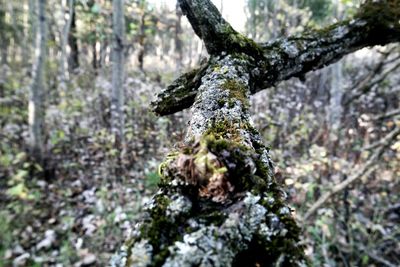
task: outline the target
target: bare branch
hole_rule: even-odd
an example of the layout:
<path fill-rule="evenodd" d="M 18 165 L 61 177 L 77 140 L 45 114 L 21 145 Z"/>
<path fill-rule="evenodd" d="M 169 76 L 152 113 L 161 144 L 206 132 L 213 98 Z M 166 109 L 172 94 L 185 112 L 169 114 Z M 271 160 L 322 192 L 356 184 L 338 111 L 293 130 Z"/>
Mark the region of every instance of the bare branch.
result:
<path fill-rule="evenodd" d="M 368 250 L 365 246 L 361 245 L 361 250 L 362 250 L 371 258 L 378 263 L 382 264 L 383 265 L 389 267 L 395 267 L 398 265 L 393 264 L 385 259 L 379 256 L 375 253 L 371 251 Z"/>
<path fill-rule="evenodd" d="M 262 45 L 264 52 L 265 60 L 264 67 L 259 70 L 259 74 L 255 74 L 255 87 L 253 93 L 269 87 L 273 86 L 278 82 L 294 77 L 303 77 L 307 72 L 321 68 L 337 61 L 346 55 L 364 47 L 387 44 L 400 41 L 400 0 L 390 0 L 388 1 L 368 1 L 365 5 L 361 7 L 359 13 L 351 20 L 340 22 L 321 30 L 316 30 L 296 36 L 286 38 Z M 379 19 L 383 20 L 386 22 L 379 21 Z"/>
<path fill-rule="evenodd" d="M 344 105 L 348 105 L 349 104 L 364 94 L 370 91 L 374 86 L 378 85 L 384 81 L 389 75 L 390 74 L 397 69 L 400 68 L 400 62 L 398 63 L 387 70 L 380 76 L 372 81 L 366 80 L 364 81 L 369 81 L 369 83 L 363 83 L 359 85 L 361 86 L 351 91 L 354 91 L 348 98 L 345 102 Z M 382 69 L 378 70 L 381 71 Z"/>
<path fill-rule="evenodd" d="M 218 55 L 224 52 L 229 53 L 241 52 L 258 56 L 262 56 L 262 51 L 252 40 L 242 35 L 233 29 L 231 25 L 225 21 L 213 3 L 208 0 L 178 0 L 183 13 L 187 17 L 195 32 L 204 42 L 208 52 L 211 55 Z"/>
<path fill-rule="evenodd" d="M 275 85 L 280 82 L 295 77 L 303 78 L 307 72 L 322 68 L 337 61 L 346 55 L 364 47 L 387 44 L 400 41 L 400 0 L 367 1 L 365 5 L 361 7 L 360 12 L 353 19 L 334 24 L 324 29 L 311 31 L 298 35 L 259 45 L 235 31 L 221 16 L 216 7 L 208 0 L 179 0 L 183 13 L 187 16 L 195 31 L 204 41 L 208 51 L 213 56 L 238 53 L 248 54 L 249 62 L 252 66 L 251 70 L 250 89 L 252 94 Z M 158 106 L 165 106 L 160 110 L 168 110 L 168 113 L 157 112 L 161 115 L 169 114 L 190 107 L 193 103 L 197 90 L 197 86 L 193 87 L 191 76 L 185 75 L 173 83 L 172 88 L 167 89 L 155 104 L 154 110 L 159 110 Z M 174 100 L 170 93 L 176 90 L 183 93 L 180 97 Z M 181 90 L 192 86 L 192 90 Z M 173 108 L 167 108 L 171 103 L 173 104 Z M 187 92 L 187 96 L 182 95 Z"/>
<path fill-rule="evenodd" d="M 201 78 L 208 66 L 208 64 L 204 64 L 199 68 L 186 73 L 182 75 L 164 90 L 163 90 L 158 94 L 156 99 L 151 103 L 154 112 L 158 115 L 169 115 L 190 107 L 193 103 L 197 94 L 197 90 L 201 83 Z"/>
<path fill-rule="evenodd" d="M 375 120 L 384 120 L 392 118 L 397 116 L 400 115 L 400 107 L 399 109 L 395 109 L 388 112 L 384 114 L 379 115 L 373 118 Z"/>
<path fill-rule="evenodd" d="M 382 141 L 381 145 L 374 153 L 360 170 L 353 175 L 349 177 L 349 178 L 334 186 L 327 192 L 318 199 L 306 213 L 303 217 L 303 220 L 306 220 L 334 195 L 340 192 L 357 180 L 362 177 L 370 175 L 373 171 L 377 169 L 376 163 L 378 158 L 382 155 L 386 147 L 390 146 L 391 142 L 400 134 L 400 128 L 396 127 L 393 131 L 388 134 Z"/>

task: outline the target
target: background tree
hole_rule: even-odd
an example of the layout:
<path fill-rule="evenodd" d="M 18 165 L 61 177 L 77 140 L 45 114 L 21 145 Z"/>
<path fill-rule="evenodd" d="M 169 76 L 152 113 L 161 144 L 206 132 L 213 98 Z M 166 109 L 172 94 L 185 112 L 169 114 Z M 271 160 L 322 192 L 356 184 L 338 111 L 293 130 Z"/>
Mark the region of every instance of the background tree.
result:
<path fill-rule="evenodd" d="M 29 110 L 30 142 L 32 154 L 35 159 L 39 162 L 42 162 L 45 150 L 43 133 L 45 112 L 44 103 L 45 90 L 44 79 L 44 72 L 46 57 L 47 34 L 46 11 L 46 0 L 38 0 L 36 6 L 37 22 L 38 28 L 36 32 L 35 43 L 34 47 L 35 55 L 32 68 L 32 82 L 30 90 Z"/>
<path fill-rule="evenodd" d="M 76 15 L 75 8 L 76 4 L 75 1 L 72 1 L 72 6 L 70 6 L 70 28 L 68 32 L 68 44 L 70 52 L 69 51 L 68 60 L 68 69 L 71 74 L 75 69 L 79 68 L 79 52 L 77 36 L 76 21 Z"/>
<path fill-rule="evenodd" d="M 124 119 L 124 115 L 123 111 L 124 103 L 124 90 L 123 86 L 124 72 L 124 49 L 125 37 L 124 8 L 124 0 L 113 0 L 113 50 L 112 59 L 113 63 L 112 78 L 112 91 L 111 104 L 112 126 L 112 130 L 120 141 L 123 137 Z"/>
<path fill-rule="evenodd" d="M 125 63 L 123 144 L 116 148 L 115 135 L 111 131 L 111 111 L 113 55 L 113 1 L 74 1 L 68 45 L 62 44 L 62 31 L 70 16 L 68 1 L 47 0 L 47 58 L 44 65 L 45 109 L 43 140 L 47 157 L 41 164 L 30 157 L 29 116 L 28 111 L 37 28 L 37 0 L 0 1 L 1 40 L 5 49 L 0 48 L 0 212 L 0 265 L 11 266 L 57 265 L 70 266 L 107 265 L 110 257 L 139 221 L 143 221 L 142 205 L 156 192 L 160 179 L 158 167 L 172 147 L 180 153 L 184 141 L 190 110 L 164 116 L 155 116 L 149 109 L 151 99 L 167 85 L 173 91 L 179 88 L 198 88 L 207 65 L 208 52 L 201 39 L 195 35 L 185 16 L 177 16 L 175 2 L 146 0 L 144 72 L 140 70 L 138 59 L 142 1 L 124 0 L 125 30 L 124 57 Z M 295 218 L 303 231 L 302 242 L 312 263 L 317 266 L 396 266 L 400 264 L 397 233 L 399 229 L 398 219 L 400 154 L 398 129 L 399 123 L 400 50 L 398 43 L 359 50 L 340 59 L 343 90 L 339 126 L 334 132 L 330 114 L 335 111 L 330 105 L 334 88 L 331 68 L 322 68 L 279 83 L 250 97 L 249 114 L 263 141 L 270 146 L 270 155 L 275 163 L 275 179 L 282 184 Z M 336 18 L 334 1 L 258 1 L 255 41 L 272 43 L 284 40 L 290 35 L 322 29 L 338 20 L 351 20 L 358 10 L 359 1 L 340 1 L 340 18 Z M 251 35 L 252 17 L 243 13 L 249 1 L 239 1 L 231 6 L 227 0 L 214 0 L 215 5 L 239 31 Z M 199 90 L 191 90 L 189 94 L 183 93 L 171 102 L 176 112 L 182 107 L 177 102 L 190 106 Z M 63 49 L 67 51 L 69 74 L 63 85 L 61 67 Z M 96 69 L 93 65 L 93 47 L 96 47 Z M 179 78 L 177 70 L 189 73 Z"/>

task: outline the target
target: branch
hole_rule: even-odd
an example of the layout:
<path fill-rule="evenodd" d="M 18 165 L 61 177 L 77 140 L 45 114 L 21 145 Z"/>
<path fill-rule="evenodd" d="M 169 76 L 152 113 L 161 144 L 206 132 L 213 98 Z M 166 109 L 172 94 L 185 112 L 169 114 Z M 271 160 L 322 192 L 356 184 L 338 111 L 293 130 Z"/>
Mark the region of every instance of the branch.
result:
<path fill-rule="evenodd" d="M 257 56 L 262 56 L 262 51 L 255 43 L 255 42 L 235 31 L 229 23 L 225 21 L 213 3 L 208 0 L 178 0 L 183 13 L 187 17 L 195 32 L 204 42 L 207 50 L 210 55 L 218 55 L 224 52 L 228 53 L 241 52 L 248 54 L 253 54 Z"/>
<path fill-rule="evenodd" d="M 393 264 L 385 259 L 379 256 L 375 253 L 371 251 L 369 251 L 366 247 L 361 244 L 361 250 L 363 251 L 371 258 L 375 261 L 385 266 L 390 267 L 395 267 L 398 265 Z"/>
<path fill-rule="evenodd" d="M 340 22 L 323 29 L 310 31 L 299 35 L 281 39 L 263 44 L 257 44 L 237 32 L 223 19 L 215 6 L 208 0 L 178 0 L 183 12 L 188 18 L 196 33 L 205 43 L 207 49 L 211 56 L 242 53 L 249 55 L 250 72 L 251 76 L 250 85 L 252 94 L 273 86 L 282 81 L 295 77 L 303 78 L 307 72 L 322 68 L 337 61 L 346 55 L 364 47 L 387 44 L 400 41 L 400 0 L 393 0 L 367 1 L 360 9 L 359 13 L 351 20 Z M 188 91 L 189 96 L 176 98 L 169 93 L 175 91 L 170 88 L 166 90 L 164 96 L 159 97 L 160 101 L 155 103 L 157 111 L 157 106 L 167 106 L 173 103 L 173 109 L 165 108 L 171 112 L 179 111 L 192 105 L 197 91 L 197 86 Z M 172 86 L 176 88 L 187 88 L 191 87 L 192 80 L 180 77 Z M 158 115 L 165 115 L 161 111 Z M 184 90 L 178 89 L 184 94 Z M 177 103 L 183 100 L 183 104 Z"/>
<path fill-rule="evenodd" d="M 396 128 L 396 129 L 389 133 L 385 138 L 370 145 L 364 148 L 364 150 L 369 150 L 374 149 L 380 146 L 384 146 L 387 142 L 387 140 L 394 140 L 400 133 L 400 128 Z M 397 111 L 399 111 L 398 109 Z"/>
<path fill-rule="evenodd" d="M 344 101 L 344 105 L 348 105 L 356 99 L 363 95 L 364 94 L 368 93 L 374 86 L 378 85 L 384 81 L 387 77 L 390 74 L 400 67 L 400 62 L 395 65 L 389 69 L 384 72 L 381 76 L 373 80 L 366 84 L 364 83 L 360 85 L 362 86 L 351 91 L 355 91 L 348 97 L 348 99 Z"/>
<path fill-rule="evenodd" d="M 205 64 L 198 68 L 186 73 L 181 76 L 177 79 L 170 85 L 164 90 L 159 93 L 156 98 L 151 104 L 153 108 L 153 112 L 159 115 L 169 115 L 190 107 L 192 105 L 197 94 L 197 90 L 201 83 L 201 79 L 205 72 L 209 64 Z"/>
<path fill-rule="evenodd" d="M 394 140 L 400 133 L 400 128 L 396 127 L 393 131 L 386 136 L 382 141 L 382 144 L 369 159 L 361 169 L 356 173 L 340 183 L 334 186 L 327 192 L 318 199 L 306 213 L 303 217 L 303 220 L 306 220 L 324 204 L 328 200 L 334 195 L 340 192 L 357 180 L 362 177 L 367 176 L 377 169 L 377 166 L 375 166 L 377 159 L 381 156 L 384 151 L 384 149 L 390 145 L 392 140 Z"/>
<path fill-rule="evenodd" d="M 337 23 L 321 30 L 316 30 L 296 36 L 286 38 L 262 45 L 265 58 L 264 67 L 259 70 L 261 74 L 255 76 L 255 86 L 253 93 L 272 86 L 281 81 L 294 77 L 298 77 L 302 78 L 307 72 L 321 68 L 337 61 L 348 54 L 365 47 L 379 45 L 383 45 L 400 41 L 400 0 L 383 0 L 374 2 L 369 1 L 360 8 L 359 12 L 353 19 Z"/>
<path fill-rule="evenodd" d="M 395 109 L 388 112 L 384 114 L 379 115 L 373 118 L 373 120 L 384 120 L 392 118 L 398 116 L 396 115 L 400 115 L 400 108 L 396 109 Z"/>

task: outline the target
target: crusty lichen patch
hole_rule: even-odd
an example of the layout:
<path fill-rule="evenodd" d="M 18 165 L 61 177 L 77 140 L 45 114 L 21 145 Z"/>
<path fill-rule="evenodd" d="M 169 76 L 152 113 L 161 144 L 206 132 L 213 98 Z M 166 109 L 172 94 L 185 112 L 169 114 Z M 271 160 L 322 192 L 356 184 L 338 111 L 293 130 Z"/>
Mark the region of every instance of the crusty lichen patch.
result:
<path fill-rule="evenodd" d="M 137 266 L 142 263 L 148 266 L 250 266 L 268 266 L 280 262 L 282 266 L 300 266 L 305 262 L 302 247 L 298 245 L 299 237 L 299 229 L 291 216 L 290 208 L 284 203 L 285 195 L 273 178 L 273 166 L 269 157 L 268 148 L 263 145 L 260 135 L 252 125 L 245 103 L 249 93 L 249 77 L 243 65 L 245 60 L 227 55 L 220 58 L 205 73 L 195 103 L 192 108 L 193 117 L 191 121 L 186 144 L 167 156 L 166 160 L 160 165 L 159 173 L 161 177 L 160 190 L 147 205 L 145 214 L 130 240 L 117 258 L 121 264 L 115 266 Z"/>

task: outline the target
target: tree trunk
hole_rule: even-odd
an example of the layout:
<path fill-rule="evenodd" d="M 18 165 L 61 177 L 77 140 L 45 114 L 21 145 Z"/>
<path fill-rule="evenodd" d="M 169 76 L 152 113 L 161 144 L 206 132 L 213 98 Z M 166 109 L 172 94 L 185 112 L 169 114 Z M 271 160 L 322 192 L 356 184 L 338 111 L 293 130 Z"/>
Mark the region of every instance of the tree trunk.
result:
<path fill-rule="evenodd" d="M 0 35 L 0 39 L 1 59 L 1 64 L 3 65 L 8 63 L 8 52 L 9 40 L 6 33 L 8 30 L 8 26 L 6 20 L 6 12 L 5 8 L 1 8 L 3 9 L 0 9 L 0 28 L 2 32 L 2 34 Z M 3 7 L 4 5 L 4 1 L 1 1 L 0 3 Z"/>
<path fill-rule="evenodd" d="M 183 47 L 181 33 L 182 35 L 182 28 L 181 23 L 182 13 L 180 9 L 178 3 L 176 6 L 176 13 L 175 30 L 175 34 L 174 38 L 175 44 L 175 52 L 177 56 L 176 61 L 176 67 L 179 71 L 182 67 L 183 55 Z"/>
<path fill-rule="evenodd" d="M 147 205 L 142 220 L 136 226 L 131 237 L 111 261 L 111 266 L 210 266 L 304 266 L 309 265 L 300 242 L 300 231 L 292 217 L 290 208 L 285 203 L 285 194 L 273 176 L 274 172 L 268 149 L 262 143 L 260 135 L 250 122 L 249 107 L 249 95 L 283 80 L 304 75 L 308 71 L 333 63 L 344 55 L 366 46 L 400 41 L 400 19 L 399 0 L 377 2 L 367 1 L 361 12 L 352 20 L 333 25 L 325 29 L 260 45 L 236 32 L 221 16 L 215 6 L 208 0 L 178 0 L 183 12 L 188 18 L 195 32 L 204 42 L 210 56 L 209 60 L 197 69 L 183 75 L 158 95 L 158 99 L 153 103 L 155 112 L 161 115 L 169 114 L 191 106 L 192 115 L 185 143 L 179 149 L 170 153 L 158 169 L 161 179 L 159 190 Z M 382 17 L 376 16 L 383 13 L 387 20 L 381 24 Z"/>
<path fill-rule="evenodd" d="M 139 68 L 142 72 L 144 69 L 144 65 L 145 45 L 145 37 L 146 39 L 145 32 L 145 19 L 146 13 L 144 9 L 144 3 L 142 3 L 142 12 L 140 20 L 140 24 L 139 29 L 140 29 L 139 36 L 139 42 L 138 40 L 139 47 L 138 58 Z"/>
<path fill-rule="evenodd" d="M 111 125 L 113 133 L 121 140 L 123 135 L 124 119 L 123 109 L 124 99 L 123 81 L 124 69 L 124 29 L 125 31 L 124 22 L 124 14 L 123 10 L 124 6 L 124 0 L 113 0 L 113 50 L 112 61 L 113 61 L 112 68 L 112 81 L 111 104 L 111 117 L 112 121 Z"/>
<path fill-rule="evenodd" d="M 342 63 L 339 61 L 331 66 L 331 79 L 329 97 L 329 107 L 327 111 L 328 118 L 328 122 L 330 126 L 331 130 L 331 136 L 334 138 L 338 138 L 337 136 L 338 132 L 337 132 L 340 127 L 342 116 L 343 110 L 342 103 L 342 99 L 344 94 L 344 90 L 342 80 Z M 338 0 L 335 1 L 334 18 L 338 19 L 341 17 L 339 5 L 340 4 Z"/>
<path fill-rule="evenodd" d="M 97 71 L 96 71 L 98 67 L 98 61 L 97 57 L 98 59 L 97 50 L 97 41 L 95 41 L 97 40 L 93 41 L 92 46 L 92 66 L 96 73 L 97 75 Z M 93 39 L 97 39 L 96 37 Z"/>
<path fill-rule="evenodd" d="M 76 18 L 75 5 L 76 4 L 72 5 L 71 14 L 71 23 L 70 30 L 68 34 L 68 45 L 70 49 L 70 51 L 68 57 L 68 67 L 70 75 L 73 71 L 79 67 L 79 56 L 78 41 L 76 36 L 77 32 L 76 27 Z"/>
<path fill-rule="evenodd" d="M 32 155 L 39 162 L 43 160 L 44 142 L 43 134 L 44 120 L 44 67 L 46 56 L 47 30 L 45 9 L 46 7 L 46 0 L 38 0 L 37 5 L 37 12 L 38 30 L 36 31 L 35 46 L 35 55 L 32 70 L 32 83 L 30 88 L 29 111 L 28 109 L 29 117 L 29 122 L 30 144 Z"/>
<path fill-rule="evenodd" d="M 72 23 L 74 14 L 73 15 L 74 9 L 74 0 L 68 0 L 68 4 L 69 16 L 68 20 L 65 23 L 62 29 L 61 36 L 60 41 L 61 39 L 61 47 L 60 68 L 60 84 L 65 90 L 65 82 L 68 80 L 69 76 L 67 71 L 68 67 L 67 62 L 68 64 L 67 57 L 67 50 L 68 38 L 69 36 Z M 62 7 L 63 11 L 62 12 L 63 18 L 64 20 L 65 13 L 65 9 L 66 8 Z"/>

